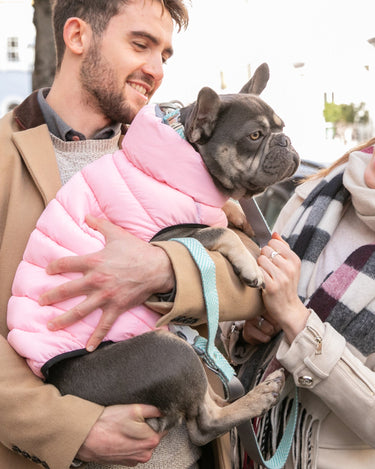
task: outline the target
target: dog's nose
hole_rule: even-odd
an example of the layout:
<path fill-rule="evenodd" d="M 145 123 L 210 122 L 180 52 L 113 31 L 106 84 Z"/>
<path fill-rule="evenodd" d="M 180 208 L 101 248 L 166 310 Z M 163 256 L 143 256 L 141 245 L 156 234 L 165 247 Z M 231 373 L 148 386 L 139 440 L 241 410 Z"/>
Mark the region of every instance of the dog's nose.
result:
<path fill-rule="evenodd" d="M 290 141 L 290 140 L 285 134 L 281 133 L 276 135 L 275 136 L 274 143 L 280 146 L 285 147 L 289 146 L 291 142 Z"/>

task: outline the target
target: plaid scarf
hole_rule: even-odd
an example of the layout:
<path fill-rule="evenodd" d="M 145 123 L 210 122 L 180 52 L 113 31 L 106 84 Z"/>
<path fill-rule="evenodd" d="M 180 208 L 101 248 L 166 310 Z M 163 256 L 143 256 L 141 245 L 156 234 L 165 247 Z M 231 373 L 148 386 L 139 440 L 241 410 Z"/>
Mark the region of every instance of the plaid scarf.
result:
<path fill-rule="evenodd" d="M 316 263 L 343 215 L 347 204 L 350 203 L 350 192 L 342 185 L 343 171 L 330 178 L 323 179 L 304 201 L 296 215 L 297 222 L 291 225 L 284 236 L 292 249 L 297 253 L 301 260 L 301 273 L 298 292 L 301 300 L 314 310 L 322 320 L 328 322 L 354 346 L 363 354 L 367 356 L 375 351 L 375 244 L 365 245 L 354 251 L 336 271 L 332 272 L 315 292 L 307 302 L 307 287 Z"/>
<path fill-rule="evenodd" d="M 319 258 L 343 216 L 351 198 L 349 191 L 343 185 L 343 172 L 334 171 L 322 179 L 301 205 L 284 231 L 284 238 L 301 259 L 301 272 L 298 293 L 302 301 L 316 312 L 322 320 L 328 322 L 365 356 L 375 352 L 375 244 L 365 245 L 355 250 L 338 269 L 330 273 L 312 296 L 308 298 L 308 286 Z M 273 455 L 284 431 L 287 418 L 290 412 L 292 400 L 290 393 L 263 417 L 254 422 L 260 439 L 259 443 L 266 460 Z M 241 368 L 240 377 L 248 390 L 276 368 L 278 363 L 274 356 L 280 340 L 279 336 L 270 343 L 260 346 L 251 359 Z M 308 469 L 315 466 L 312 460 L 312 441 L 314 418 L 300 407 L 292 452 L 295 468 Z M 246 455 L 240 466 L 244 469 L 259 467 Z"/>

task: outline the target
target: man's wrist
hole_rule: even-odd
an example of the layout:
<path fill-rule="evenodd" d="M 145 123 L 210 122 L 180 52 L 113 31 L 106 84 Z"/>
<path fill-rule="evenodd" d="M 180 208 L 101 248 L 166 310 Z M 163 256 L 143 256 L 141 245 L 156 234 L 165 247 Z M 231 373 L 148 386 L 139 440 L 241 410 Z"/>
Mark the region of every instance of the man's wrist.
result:
<path fill-rule="evenodd" d="M 168 255 L 161 247 L 152 245 L 155 255 L 152 272 L 150 274 L 155 278 L 158 283 L 155 287 L 154 291 L 158 296 L 165 294 L 168 296 L 172 294 L 174 299 L 175 293 L 175 277 L 171 262 Z"/>

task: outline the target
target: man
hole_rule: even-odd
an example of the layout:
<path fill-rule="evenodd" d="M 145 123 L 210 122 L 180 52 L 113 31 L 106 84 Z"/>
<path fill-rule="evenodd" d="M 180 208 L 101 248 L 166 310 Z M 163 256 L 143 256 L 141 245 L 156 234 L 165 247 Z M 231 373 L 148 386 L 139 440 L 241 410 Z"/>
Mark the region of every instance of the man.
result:
<path fill-rule="evenodd" d="M 0 408 L 2 419 L 0 427 L 0 468 L 5 469 L 31 469 L 38 466 L 54 469 L 67 469 L 75 459 L 103 464 L 118 464 L 132 466 L 149 460 L 164 435 L 158 435 L 144 422 L 145 418 L 159 416 L 158 409 L 146 405 L 114 406 L 106 408 L 72 396 L 61 397 L 56 389 L 35 377 L 22 358 L 13 351 L 7 343 L 6 308 L 14 275 L 29 236 L 40 214 L 62 184 L 89 162 L 117 148 L 121 134 L 121 124 L 130 123 L 137 111 L 149 100 L 160 85 L 163 77 L 163 64 L 173 53 L 171 41 L 174 23 L 181 27 L 187 24 L 187 14 L 182 0 L 81 0 L 56 0 L 53 11 L 57 58 L 57 73 L 52 87 L 32 94 L 17 108 L 0 120 L 0 204 L 1 335 L 0 340 Z M 121 312 L 148 299 L 154 293 L 161 294 L 176 290 L 175 303 L 160 302 L 161 309 L 172 308 L 176 316 L 195 317 L 205 314 L 199 274 L 190 256 L 183 246 L 174 242 L 147 244 L 105 221 L 89 218 L 90 225 L 105 235 L 106 247 L 100 252 L 87 256 L 61 259 L 49 266 L 49 273 L 64 272 L 79 272 L 84 274 L 44 295 L 40 302 L 47 304 L 82 295 L 83 303 L 48 326 L 52 328 L 65 327 L 99 307 L 103 312 L 101 320 L 87 347 L 89 351 L 95 348 Z M 238 280 L 225 260 L 219 254 L 211 254 L 217 267 L 222 319 L 229 318 L 232 310 L 244 317 L 254 295 L 253 290 L 244 287 Z M 216 467 L 225 467 L 228 458 L 218 446 Z"/>

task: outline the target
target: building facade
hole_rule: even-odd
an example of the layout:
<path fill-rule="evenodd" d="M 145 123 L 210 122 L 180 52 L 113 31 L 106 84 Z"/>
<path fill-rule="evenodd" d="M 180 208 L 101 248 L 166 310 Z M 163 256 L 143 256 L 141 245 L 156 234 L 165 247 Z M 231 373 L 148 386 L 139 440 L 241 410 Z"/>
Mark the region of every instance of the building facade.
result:
<path fill-rule="evenodd" d="M 18 104 L 31 92 L 32 86 L 32 73 L 34 62 L 35 29 L 33 23 L 33 11 L 32 0 L 0 0 L 0 117 Z"/>

